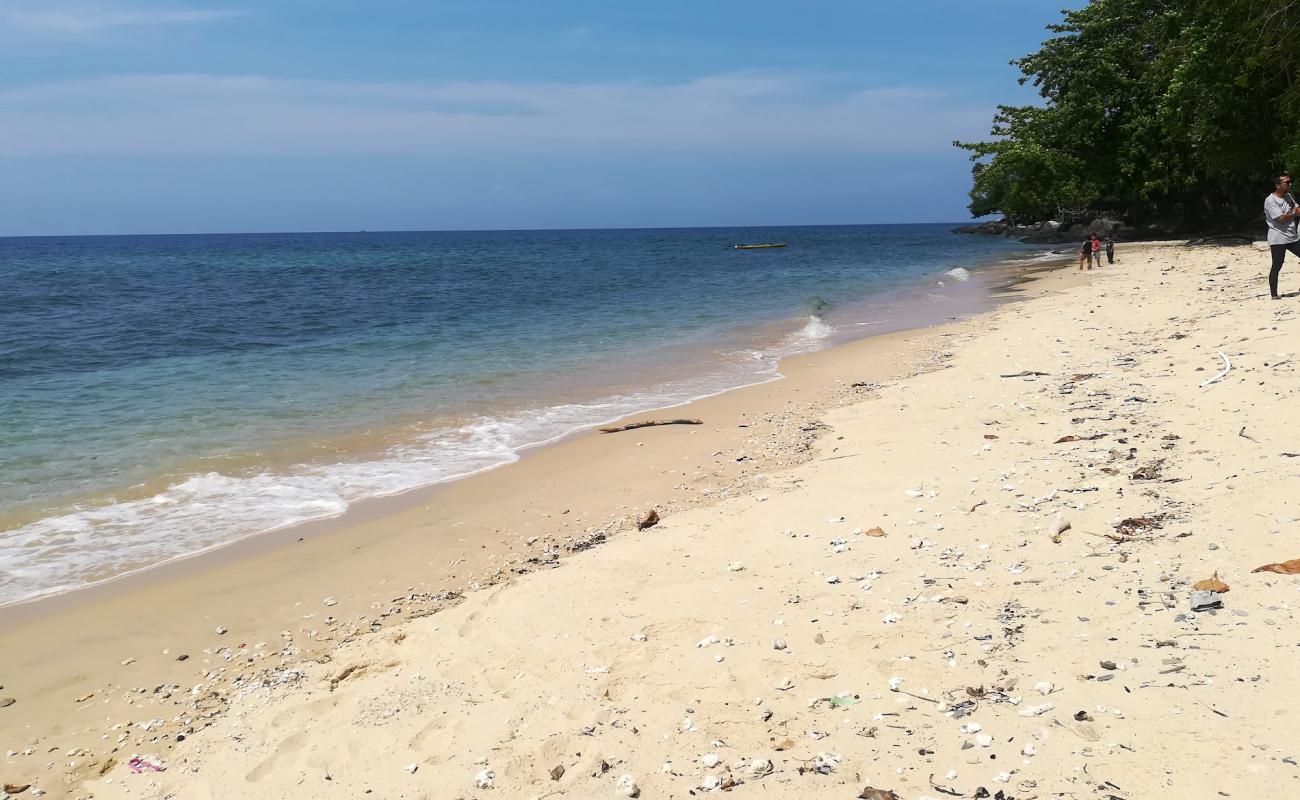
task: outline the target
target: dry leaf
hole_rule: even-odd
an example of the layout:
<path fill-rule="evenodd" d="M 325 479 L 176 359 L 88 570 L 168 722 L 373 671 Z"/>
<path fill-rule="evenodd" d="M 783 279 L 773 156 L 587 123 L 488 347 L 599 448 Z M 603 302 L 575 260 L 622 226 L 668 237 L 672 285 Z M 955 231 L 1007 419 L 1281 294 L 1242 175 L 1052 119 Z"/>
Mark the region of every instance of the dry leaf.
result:
<path fill-rule="evenodd" d="M 1067 435 L 1058 439 L 1055 443 L 1065 443 L 1078 441 L 1078 437 L 1074 435 Z"/>
<path fill-rule="evenodd" d="M 777 743 L 774 747 L 774 750 L 781 752 L 789 750 L 793 748 L 795 743 L 790 738 Z"/>
<path fill-rule="evenodd" d="M 897 794 L 891 790 L 876 789 L 867 785 L 858 796 L 859 800 L 901 800 Z"/>
<path fill-rule="evenodd" d="M 565 768 L 562 764 L 554 767 L 549 771 L 550 776 L 552 781 L 559 781 L 565 773 Z"/>
<path fill-rule="evenodd" d="M 990 434 L 984 434 L 983 438 L 987 440 L 996 440 L 1000 438 L 996 435 Z"/>
<path fill-rule="evenodd" d="M 1300 574 L 1300 559 L 1292 559 L 1287 561 L 1269 564 L 1254 569 L 1251 573 L 1266 572 L 1289 575 L 1294 574 Z"/>
<path fill-rule="evenodd" d="M 1192 588 L 1198 591 L 1209 591 L 1219 593 L 1224 593 L 1229 591 L 1229 586 L 1218 579 L 1217 570 L 1211 579 L 1202 580 L 1195 583 Z"/>
<path fill-rule="evenodd" d="M 882 537 L 887 536 L 885 532 L 882 528 L 878 527 L 874 527 L 866 531 L 865 535 L 873 537 Z"/>

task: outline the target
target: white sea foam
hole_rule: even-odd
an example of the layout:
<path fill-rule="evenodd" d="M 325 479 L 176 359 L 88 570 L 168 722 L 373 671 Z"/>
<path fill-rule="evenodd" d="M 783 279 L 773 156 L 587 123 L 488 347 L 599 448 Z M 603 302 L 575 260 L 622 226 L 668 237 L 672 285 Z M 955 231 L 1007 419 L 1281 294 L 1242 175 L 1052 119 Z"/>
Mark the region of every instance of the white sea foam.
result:
<path fill-rule="evenodd" d="M 410 442 L 390 448 L 375 458 L 322 465 L 304 464 L 282 473 L 233 476 L 213 472 L 186 478 L 154 496 L 54 515 L 0 534 L 0 606 L 64 591 L 231 544 L 239 539 L 311 521 L 339 516 L 359 500 L 396 494 L 468 476 L 518 460 L 521 450 L 552 442 L 568 434 L 641 411 L 669 407 L 740 386 L 776 379 L 778 358 L 790 351 L 811 349 L 806 343 L 819 336 L 824 323 L 810 321 L 805 330 L 816 335 L 788 347 L 737 354 L 732 367 L 644 392 L 608 397 L 596 401 L 531 409 L 509 416 L 479 418 L 459 427 L 431 431 Z"/>
<path fill-rule="evenodd" d="M 964 282 L 969 280 L 971 276 L 970 272 L 964 268 L 960 267 L 957 267 L 944 273 L 959 281 Z"/>
<path fill-rule="evenodd" d="M 795 344 L 811 342 L 819 342 L 828 338 L 834 333 L 834 328 L 828 324 L 819 316 L 811 315 L 804 326 L 792 336 L 790 344 Z"/>

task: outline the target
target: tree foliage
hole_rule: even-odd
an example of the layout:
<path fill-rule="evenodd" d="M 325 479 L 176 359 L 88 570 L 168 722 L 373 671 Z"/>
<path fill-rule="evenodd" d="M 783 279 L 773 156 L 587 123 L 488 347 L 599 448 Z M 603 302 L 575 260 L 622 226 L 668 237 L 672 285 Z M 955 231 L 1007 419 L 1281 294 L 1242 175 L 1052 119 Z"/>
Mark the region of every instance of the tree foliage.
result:
<path fill-rule="evenodd" d="M 1170 220 L 1200 227 L 1232 223 L 1255 211 L 1273 173 L 1300 166 L 1300 89 L 1295 49 L 1300 43 L 1300 0 L 1093 0 L 1080 11 L 1062 11 L 1063 21 L 1047 26 L 1052 35 L 1037 52 L 1012 62 L 1043 99 L 1041 105 L 999 106 L 988 141 L 953 143 L 971 153 L 974 180 L 970 208 L 975 217 L 999 212 L 1015 222 L 1070 218 L 1107 210 L 1138 220 Z"/>

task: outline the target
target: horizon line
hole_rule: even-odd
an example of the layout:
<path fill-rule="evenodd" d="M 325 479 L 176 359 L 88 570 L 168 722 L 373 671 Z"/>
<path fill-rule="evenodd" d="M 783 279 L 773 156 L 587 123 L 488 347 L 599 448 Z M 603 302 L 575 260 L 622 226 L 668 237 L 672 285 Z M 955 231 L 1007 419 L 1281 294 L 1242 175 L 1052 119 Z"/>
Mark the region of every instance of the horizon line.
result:
<path fill-rule="evenodd" d="M 248 231 L 204 231 L 182 232 L 128 233 L 10 234 L 0 234 L 0 240 L 21 239 L 42 239 L 185 236 L 266 236 L 291 235 L 383 234 L 420 233 L 519 233 L 603 231 L 702 230 L 761 228 L 865 227 L 870 226 L 924 225 L 967 225 L 977 222 L 979 217 L 963 221 L 882 222 L 719 225 L 633 226 L 487 228 L 443 229 L 377 229 Z"/>

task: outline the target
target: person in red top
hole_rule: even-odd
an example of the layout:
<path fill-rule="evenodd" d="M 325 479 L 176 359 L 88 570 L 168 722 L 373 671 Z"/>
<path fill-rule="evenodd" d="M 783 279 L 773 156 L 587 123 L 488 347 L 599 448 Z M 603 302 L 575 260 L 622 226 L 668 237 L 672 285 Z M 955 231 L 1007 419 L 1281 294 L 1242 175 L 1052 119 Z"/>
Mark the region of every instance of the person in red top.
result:
<path fill-rule="evenodd" d="M 1093 233 L 1090 238 L 1090 251 L 1091 261 L 1095 263 L 1096 267 L 1100 268 L 1101 264 L 1101 242 L 1098 234 Z"/>

